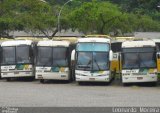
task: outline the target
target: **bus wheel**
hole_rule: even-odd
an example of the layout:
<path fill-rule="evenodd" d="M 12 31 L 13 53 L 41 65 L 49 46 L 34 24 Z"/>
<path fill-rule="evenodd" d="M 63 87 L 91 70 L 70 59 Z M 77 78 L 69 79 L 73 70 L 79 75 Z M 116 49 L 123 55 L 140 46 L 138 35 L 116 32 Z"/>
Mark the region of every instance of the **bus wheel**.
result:
<path fill-rule="evenodd" d="M 123 83 L 123 86 L 129 86 L 129 84 L 127 83 Z"/>
<path fill-rule="evenodd" d="M 11 78 L 8 78 L 5 80 L 10 81 L 11 81 Z"/>
<path fill-rule="evenodd" d="M 78 82 L 78 85 L 83 85 L 83 82 Z"/>
<path fill-rule="evenodd" d="M 43 83 L 44 85 L 44 81 L 45 82 L 43 78 L 42 80 L 41 78 L 40 83 Z"/>

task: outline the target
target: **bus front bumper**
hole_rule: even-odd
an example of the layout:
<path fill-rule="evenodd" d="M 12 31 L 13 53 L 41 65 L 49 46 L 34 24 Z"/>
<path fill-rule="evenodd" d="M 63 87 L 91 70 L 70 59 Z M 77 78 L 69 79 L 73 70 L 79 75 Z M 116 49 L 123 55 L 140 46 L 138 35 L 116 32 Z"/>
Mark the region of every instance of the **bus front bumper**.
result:
<path fill-rule="evenodd" d="M 122 79 L 122 83 L 134 83 L 147 82 L 157 82 L 158 80 L 157 75 L 153 76 L 149 76 L 146 75 L 142 76 L 133 76 L 135 77 L 131 76 L 123 76 Z"/>
<path fill-rule="evenodd" d="M 69 80 L 70 78 L 68 73 L 61 73 L 49 72 L 46 72 L 42 73 L 36 73 L 36 79 L 40 79 L 51 80 Z"/>
<path fill-rule="evenodd" d="M 24 72 L 20 71 L 17 71 L 13 72 L 1 72 L 1 77 L 4 78 L 10 78 L 23 77 L 30 77 L 34 76 L 32 71 L 22 71 Z"/>
<path fill-rule="evenodd" d="M 93 72 L 89 71 L 77 70 L 75 70 L 75 77 L 77 82 L 110 82 L 110 81 L 113 77 L 110 71 L 107 70 L 103 71 L 97 71 Z"/>
<path fill-rule="evenodd" d="M 108 76 L 100 76 L 96 77 L 90 76 L 80 76 L 76 75 L 76 81 L 79 82 L 83 82 L 81 81 L 86 82 L 110 82 L 111 78 Z"/>

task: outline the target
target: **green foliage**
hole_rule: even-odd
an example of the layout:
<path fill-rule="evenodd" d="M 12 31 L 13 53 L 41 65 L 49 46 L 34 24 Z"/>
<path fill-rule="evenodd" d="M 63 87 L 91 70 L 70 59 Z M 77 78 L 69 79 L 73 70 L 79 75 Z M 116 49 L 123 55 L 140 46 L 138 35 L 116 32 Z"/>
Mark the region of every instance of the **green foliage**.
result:
<path fill-rule="evenodd" d="M 114 35 L 118 35 L 120 33 L 124 33 L 138 31 L 160 31 L 160 22 L 155 20 L 151 17 L 141 13 L 141 9 L 138 9 L 137 12 L 129 13 L 126 11 L 125 13 L 124 10 L 116 5 L 109 2 L 100 2 L 96 0 L 91 1 L 93 2 L 84 2 L 80 7 L 76 8 L 72 11 L 71 12 L 69 16 L 68 16 L 70 19 L 69 23 L 71 23 L 71 27 L 74 29 L 78 29 L 78 30 L 83 32 L 87 34 L 90 33 L 107 34 L 111 32 L 115 33 L 114 34 Z M 157 12 L 157 16 L 155 16 L 155 18 L 159 18 L 159 12 Z M 146 3 L 145 1 L 141 0 L 141 2 L 145 2 Z"/>
<path fill-rule="evenodd" d="M 75 30 L 77 27 L 80 31 L 88 33 L 93 32 L 104 33 L 110 30 L 107 28 L 113 25 L 110 25 L 111 22 L 116 21 L 118 17 L 122 15 L 122 14 L 117 6 L 112 4 L 108 2 L 99 2 L 93 1 L 91 2 L 85 2 L 78 8 L 76 8 L 69 16 L 71 24 L 72 22 L 72 26 Z"/>
<path fill-rule="evenodd" d="M 159 0 L 74 0 L 67 4 L 63 9 L 61 14 L 60 21 L 61 28 L 66 30 L 71 28 L 74 30 L 78 30 L 87 34 L 95 33 L 102 34 L 107 34 L 113 32 L 115 36 L 121 33 L 131 32 L 138 31 L 160 31 L 160 11 L 157 7 Z M 0 0 L 0 36 L 8 36 L 8 32 L 13 31 L 19 30 L 36 32 L 45 34 L 47 36 L 49 31 L 53 31 L 53 36 L 57 31 L 57 17 L 59 12 L 61 8 L 68 0 L 46 0 L 46 2 L 42 2 L 41 0 Z"/>
<path fill-rule="evenodd" d="M 52 30 L 56 25 L 56 18 L 53 11 L 52 10 L 50 5 L 46 3 L 44 3 L 38 0 L 6 0 L 0 3 L 0 35 L 2 35 L 6 34 L 10 31 L 19 30 L 30 31 L 37 32 L 41 32 L 47 35 L 45 32 L 49 30 Z"/>

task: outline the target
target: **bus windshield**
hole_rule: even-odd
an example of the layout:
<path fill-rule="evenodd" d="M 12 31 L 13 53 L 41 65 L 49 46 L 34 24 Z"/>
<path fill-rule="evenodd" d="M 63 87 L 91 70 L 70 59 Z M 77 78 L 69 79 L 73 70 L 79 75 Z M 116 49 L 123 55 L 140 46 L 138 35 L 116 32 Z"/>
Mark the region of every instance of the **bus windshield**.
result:
<path fill-rule="evenodd" d="M 105 53 L 93 52 L 93 70 L 105 70 L 109 69 L 109 63 L 108 58 L 109 60 L 109 54 L 107 53 Z"/>
<path fill-rule="evenodd" d="M 109 59 L 108 57 L 108 53 L 104 52 L 78 52 L 77 66 L 75 67 L 79 70 L 85 70 L 89 71 L 93 70 L 97 71 L 101 70 L 105 70 L 109 69 L 108 62 L 109 64 L 108 59 Z"/>
<path fill-rule="evenodd" d="M 123 68 L 139 68 L 139 63 L 138 54 L 136 53 L 124 53 L 123 56 Z"/>
<path fill-rule="evenodd" d="M 92 63 L 92 52 L 78 52 L 77 65 L 77 69 L 82 70 L 91 70 L 92 66 L 91 61 Z"/>
<path fill-rule="evenodd" d="M 2 47 L 2 64 L 15 64 L 16 63 L 15 60 L 16 62 L 15 53 L 15 47 Z"/>
<path fill-rule="evenodd" d="M 49 66 L 60 67 L 64 67 L 68 66 L 68 57 L 67 52 L 68 54 L 68 48 L 64 47 L 38 47 L 38 50 L 37 63 L 38 66 Z"/>
<path fill-rule="evenodd" d="M 38 51 L 37 60 L 37 65 L 40 66 L 51 66 L 52 64 L 52 48 L 50 47 L 38 47 Z"/>
<path fill-rule="evenodd" d="M 140 60 L 140 67 L 143 67 L 141 68 L 146 67 L 156 67 L 156 54 L 154 53 L 141 53 L 139 54 Z"/>
<path fill-rule="evenodd" d="M 153 52 L 146 52 L 142 53 L 124 53 L 123 56 L 123 68 L 155 68 L 156 66 L 156 54 Z"/>
<path fill-rule="evenodd" d="M 53 66 L 58 66 L 58 67 L 62 66 L 63 67 L 68 66 L 68 60 L 67 56 L 68 58 L 67 52 L 68 54 L 68 49 L 64 47 L 56 47 L 54 48 L 53 49 Z"/>
<path fill-rule="evenodd" d="M 29 46 L 17 46 L 16 49 L 16 59 L 17 63 L 31 63 L 30 54 L 29 55 L 30 50 L 29 52 Z"/>

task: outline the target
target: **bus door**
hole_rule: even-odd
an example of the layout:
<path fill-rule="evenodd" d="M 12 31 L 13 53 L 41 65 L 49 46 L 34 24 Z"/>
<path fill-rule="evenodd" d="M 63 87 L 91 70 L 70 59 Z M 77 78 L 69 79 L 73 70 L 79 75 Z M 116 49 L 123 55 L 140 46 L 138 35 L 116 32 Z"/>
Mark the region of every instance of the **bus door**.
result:
<path fill-rule="evenodd" d="M 119 72 L 119 53 L 113 53 L 113 58 L 111 64 L 111 70 L 117 72 L 115 73 Z"/>

